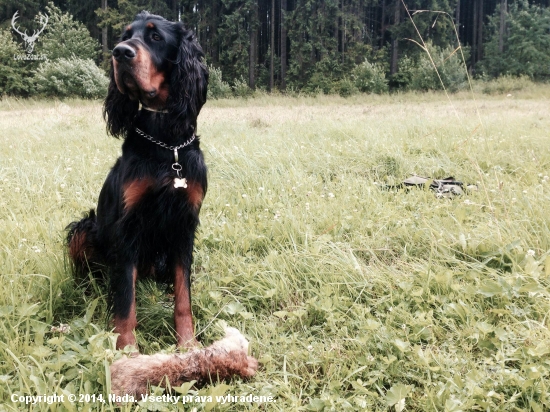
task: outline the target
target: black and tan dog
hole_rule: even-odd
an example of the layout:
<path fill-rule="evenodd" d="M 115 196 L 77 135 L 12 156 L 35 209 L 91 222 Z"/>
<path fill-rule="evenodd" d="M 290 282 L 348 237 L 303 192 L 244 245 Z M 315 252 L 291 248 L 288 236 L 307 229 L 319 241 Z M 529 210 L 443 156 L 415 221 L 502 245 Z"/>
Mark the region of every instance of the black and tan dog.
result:
<path fill-rule="evenodd" d="M 208 72 L 202 60 L 203 52 L 192 32 L 178 22 L 170 22 L 159 16 L 143 12 L 126 28 L 112 54 L 111 81 L 103 109 L 110 135 L 124 138 L 121 155 L 108 175 L 101 191 L 96 212 L 92 209 L 82 220 L 69 224 L 68 243 L 70 256 L 77 271 L 102 270 L 110 280 L 110 297 L 118 348 L 137 344 L 133 331 L 137 324 L 135 305 L 135 283 L 138 278 L 151 277 L 162 282 L 174 285 L 175 307 L 174 316 L 177 345 L 191 347 L 196 344 L 191 308 L 190 273 L 195 232 L 199 221 L 199 211 L 207 189 L 207 172 L 196 131 L 198 114 L 206 100 Z"/>

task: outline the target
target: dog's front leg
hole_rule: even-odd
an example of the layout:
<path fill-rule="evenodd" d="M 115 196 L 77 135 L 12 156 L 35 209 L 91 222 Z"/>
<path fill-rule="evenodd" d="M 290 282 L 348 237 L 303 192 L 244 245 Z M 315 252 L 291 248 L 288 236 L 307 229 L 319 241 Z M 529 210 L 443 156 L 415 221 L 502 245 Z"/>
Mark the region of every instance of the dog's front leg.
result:
<path fill-rule="evenodd" d="M 116 349 L 123 349 L 125 346 L 132 345 L 137 348 L 135 336 L 133 332 L 137 324 L 135 297 L 135 285 L 137 278 L 137 270 L 134 264 L 127 264 L 122 273 L 113 275 L 112 291 L 114 322 L 115 327 L 114 332 L 119 334 L 116 344 Z"/>
<path fill-rule="evenodd" d="M 178 346 L 183 347 L 192 348 L 198 346 L 198 342 L 195 340 L 194 333 L 194 329 L 192 315 L 190 288 L 190 270 L 182 265 L 177 265 L 175 269 L 174 280 L 175 310 L 174 308 L 174 320 Z"/>

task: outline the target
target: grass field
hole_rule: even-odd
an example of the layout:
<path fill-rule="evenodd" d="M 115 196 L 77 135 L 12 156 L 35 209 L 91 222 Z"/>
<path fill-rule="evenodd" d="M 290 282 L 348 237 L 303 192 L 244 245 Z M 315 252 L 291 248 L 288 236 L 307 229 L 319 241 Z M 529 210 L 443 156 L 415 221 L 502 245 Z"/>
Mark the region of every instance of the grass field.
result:
<path fill-rule="evenodd" d="M 276 98 L 209 101 L 199 119 L 199 131 L 209 170 L 209 189 L 202 211 L 194 261 L 193 306 L 199 338 L 205 345 L 220 337 L 223 323 L 239 328 L 251 340 L 251 351 L 262 363 L 257 376 L 246 382 L 215 383 L 191 394 L 272 395 L 276 402 L 266 404 L 198 402 L 187 405 L 187 410 L 349 411 L 353 410 L 430 411 L 550 411 L 550 100 L 550 88 L 541 86 L 539 90 L 505 96 L 452 95 L 452 104 L 441 94 L 383 96 Z M 63 247 L 64 227 L 94 205 L 104 179 L 120 151 L 120 141 L 106 136 L 99 102 L 0 101 L 0 285 L 0 410 L 114 410 L 110 403 L 39 403 L 31 407 L 11 400 L 11 396 L 65 394 L 108 395 L 106 370 L 116 354 L 106 317 L 104 291 L 95 286 L 86 290 L 71 277 Z M 173 351 L 172 306 L 164 291 L 151 284 L 141 284 L 138 293 L 138 341 L 142 352 Z M 439 178 L 450 176 L 478 187 L 454 199 L 441 199 L 428 190 L 381 190 L 383 184 L 395 184 L 414 174 Z M 121 410 L 177 410 L 174 406 L 160 402 L 155 404 L 127 405 Z M 56 331 L 60 324 L 68 324 L 71 330 Z"/>

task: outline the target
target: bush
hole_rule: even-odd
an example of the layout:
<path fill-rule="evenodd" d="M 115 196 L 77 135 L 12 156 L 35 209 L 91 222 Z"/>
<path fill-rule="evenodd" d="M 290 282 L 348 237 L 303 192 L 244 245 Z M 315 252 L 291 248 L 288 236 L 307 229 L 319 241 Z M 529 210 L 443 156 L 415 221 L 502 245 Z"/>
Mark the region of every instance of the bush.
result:
<path fill-rule="evenodd" d="M 451 92 L 455 92 L 464 87 L 467 83 L 467 69 L 463 63 L 462 56 L 459 51 L 450 46 L 444 49 L 440 48 L 428 43 L 427 48 L 439 72 L 440 80 L 427 52 L 421 54 L 415 67 L 411 67 L 410 81 L 409 88 L 412 90 L 424 91 L 445 89 Z"/>
<path fill-rule="evenodd" d="M 208 98 L 218 99 L 231 97 L 232 91 L 231 86 L 226 82 L 222 80 L 222 72 L 220 68 L 216 68 L 212 66 L 209 66 L 209 71 L 208 94 Z"/>
<path fill-rule="evenodd" d="M 3 64 L 0 64 L 0 95 L 27 95 L 31 88 L 32 83 L 28 75 L 29 69 L 35 63 L 15 59 L 13 55 L 24 54 L 23 48 L 13 40 L 12 36 L 9 30 L 0 30 L 0 60 Z"/>
<path fill-rule="evenodd" d="M 247 98 L 253 95 L 253 91 L 248 85 L 248 84 L 245 79 L 241 76 L 239 79 L 235 79 L 232 87 L 234 96 L 236 97 L 240 97 Z"/>
<path fill-rule="evenodd" d="M 97 59 L 100 47 L 98 42 L 90 36 L 89 32 L 83 23 L 74 20 L 73 16 L 68 13 L 63 14 L 63 12 L 51 2 L 46 6 L 46 9 L 49 19 L 43 35 L 41 35 L 38 45 L 39 51 L 45 55 L 50 60 L 61 58 L 70 58 L 73 56 L 83 59 Z"/>
<path fill-rule="evenodd" d="M 412 81 L 413 74 L 416 68 L 416 64 L 413 58 L 406 55 L 399 58 L 399 67 L 398 72 L 394 74 L 389 77 L 389 85 L 391 89 L 399 89 L 406 90 L 410 89 Z"/>
<path fill-rule="evenodd" d="M 388 83 L 386 79 L 384 71 L 380 65 L 369 63 L 366 59 L 363 63 L 356 65 L 352 71 L 351 76 L 355 88 L 364 93 L 372 93 L 381 94 L 388 91 Z"/>
<path fill-rule="evenodd" d="M 80 59 L 74 56 L 70 58 L 60 58 L 54 61 L 48 61 L 41 63 L 35 73 L 34 79 L 37 92 L 47 96 L 66 97 L 77 96 L 85 98 L 98 98 L 106 95 L 109 81 L 101 69 L 97 67 L 91 59 Z"/>
<path fill-rule="evenodd" d="M 338 93 L 340 96 L 344 97 L 348 97 L 352 95 L 357 94 L 359 91 L 354 82 L 354 81 L 346 77 L 345 77 L 339 81 L 335 86 L 335 90 L 334 91 Z"/>
<path fill-rule="evenodd" d="M 505 75 L 489 81 L 483 82 L 482 92 L 486 94 L 507 94 L 516 91 L 522 90 L 534 85 L 531 79 L 527 76 L 522 76 L 516 77 L 508 75 Z"/>
<path fill-rule="evenodd" d="M 327 57 L 315 64 L 314 70 L 309 80 L 304 88 L 304 92 L 311 94 L 318 94 L 321 92 L 325 94 L 335 93 L 340 89 L 339 82 L 343 79 L 344 73 L 341 65 L 336 58 L 329 58 Z"/>

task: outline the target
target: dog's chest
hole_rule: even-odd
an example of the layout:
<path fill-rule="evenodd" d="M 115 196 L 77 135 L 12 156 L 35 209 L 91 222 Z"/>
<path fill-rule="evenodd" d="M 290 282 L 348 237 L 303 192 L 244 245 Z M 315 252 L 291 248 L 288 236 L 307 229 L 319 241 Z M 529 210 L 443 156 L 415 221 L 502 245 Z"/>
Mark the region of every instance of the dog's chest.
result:
<path fill-rule="evenodd" d="M 167 253 L 167 251 L 179 250 L 193 238 L 195 230 L 199 222 L 198 217 L 199 210 L 195 203 L 198 189 L 194 186 L 194 182 L 188 180 L 185 187 L 174 187 L 173 178 L 162 183 L 144 180 L 135 181 L 133 187 L 127 186 L 124 197 L 124 209 L 122 217 L 119 222 L 119 232 L 122 237 L 134 239 L 136 250 L 142 259 L 151 262 L 158 258 L 159 253 Z"/>

